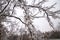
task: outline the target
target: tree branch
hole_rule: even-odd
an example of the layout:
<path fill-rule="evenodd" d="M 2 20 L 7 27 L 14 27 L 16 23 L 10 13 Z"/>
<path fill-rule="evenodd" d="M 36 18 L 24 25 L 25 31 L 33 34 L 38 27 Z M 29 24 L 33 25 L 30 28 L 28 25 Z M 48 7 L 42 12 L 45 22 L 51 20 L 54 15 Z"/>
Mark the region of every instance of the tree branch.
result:
<path fill-rule="evenodd" d="M 8 2 L 8 3 L 3 9 L 0 13 L 0 16 L 8 6 L 11 0 L 9 1 Z"/>
<path fill-rule="evenodd" d="M 23 23 L 23 24 L 28 25 L 25 23 L 19 18 L 15 16 L 3 14 L 4 15 L 0 15 L 1 16 L 5 16 L 6 18 L 6 16 L 15 18 L 19 20 Z"/>
<path fill-rule="evenodd" d="M 47 20 L 50 26 L 54 29 L 54 28 L 50 19 L 48 14 L 45 9 L 42 8 L 42 10 L 46 13 L 47 17 Z"/>
<path fill-rule="evenodd" d="M 53 7 L 57 4 L 55 2 L 54 4 L 47 8 L 46 10 L 50 10 L 48 9 L 55 8 Z"/>
<path fill-rule="evenodd" d="M 45 16 L 32 16 L 30 17 L 37 18 L 43 18 Z"/>

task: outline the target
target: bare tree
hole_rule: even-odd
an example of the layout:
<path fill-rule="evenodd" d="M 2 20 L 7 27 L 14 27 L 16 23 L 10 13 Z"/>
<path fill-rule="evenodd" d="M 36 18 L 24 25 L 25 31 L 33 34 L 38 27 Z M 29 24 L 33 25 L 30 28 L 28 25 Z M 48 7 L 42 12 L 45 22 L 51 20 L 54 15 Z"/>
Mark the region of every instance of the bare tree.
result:
<path fill-rule="evenodd" d="M 56 12 L 50 11 L 51 7 L 52 9 L 56 3 L 52 5 L 49 7 L 42 7 L 42 5 L 48 0 L 43 0 L 38 2 L 38 3 L 35 4 L 36 0 L 33 0 L 33 4 L 31 5 L 27 5 L 28 1 L 27 3 L 27 0 L 5 0 L 6 3 L 7 4 L 5 5 L 4 5 L 5 3 L 4 4 L 0 4 L 5 6 L 6 7 L 2 7 L 4 8 L 0 11 L 0 19 L 2 16 L 5 20 L 6 17 L 12 17 L 17 19 L 21 21 L 25 26 L 26 27 L 28 28 L 28 32 L 30 33 L 31 39 L 32 40 L 34 39 L 33 36 L 35 30 L 36 30 L 34 25 L 31 23 L 33 22 L 32 19 L 38 18 L 42 18 L 46 16 L 46 18 L 51 28 L 52 27 L 54 30 L 53 23 L 51 21 L 50 16 L 54 18 L 60 18 L 60 17 L 55 14 L 60 14 L 60 10 L 54 11 Z M 22 21 L 22 19 L 18 17 L 14 16 L 13 17 L 14 11 L 14 9 L 17 5 L 18 6 L 24 10 L 24 21 Z M 39 14 L 41 12 L 43 11 L 43 13 L 44 11 L 43 16 L 36 16 L 38 13 L 33 15 L 31 14 L 33 14 L 30 10 L 31 8 L 35 9 L 36 8 L 39 10 Z M 12 9 L 10 9 L 10 8 L 13 3 Z M 11 10 L 12 13 L 10 13 Z M 34 31 L 33 32 L 33 30 L 34 30 Z"/>

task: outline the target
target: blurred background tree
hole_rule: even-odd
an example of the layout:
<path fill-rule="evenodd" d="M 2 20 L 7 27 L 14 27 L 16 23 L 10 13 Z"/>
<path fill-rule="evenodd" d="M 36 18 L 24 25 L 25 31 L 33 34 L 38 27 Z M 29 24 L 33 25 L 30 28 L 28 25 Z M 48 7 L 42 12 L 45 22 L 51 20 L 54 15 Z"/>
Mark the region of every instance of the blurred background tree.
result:
<path fill-rule="evenodd" d="M 36 3 L 36 0 L 33 0 L 33 3 L 31 5 L 28 5 L 29 2 L 27 0 L 0 0 L 0 38 L 1 40 L 44 40 L 44 38 L 47 38 L 48 39 L 48 38 L 56 38 L 57 37 L 57 38 L 60 38 L 58 35 L 59 35 L 59 32 L 55 32 L 55 28 L 54 28 L 53 22 L 52 22 L 50 17 L 54 18 L 55 20 L 57 18 L 59 19 L 60 18 L 60 16 L 58 16 L 60 14 L 60 10 L 58 10 L 53 12 L 53 11 L 50 11 L 51 8 L 54 8 L 55 5 L 56 5 L 56 3 L 53 4 L 53 5 L 51 5 L 50 7 L 42 7 L 42 6 L 45 2 L 47 2 L 47 0 L 42 0 Z M 36 30 L 35 25 L 33 24 L 33 21 L 35 18 L 46 18 L 50 26 L 54 31 L 52 32 L 52 34 L 50 32 L 49 33 L 42 33 L 41 32 Z M 15 13 L 15 9 L 16 7 L 20 7 L 23 10 L 23 14 L 24 14 L 24 20 L 22 20 L 22 18 L 15 16 L 16 13 Z M 25 26 L 25 29 L 23 29 L 21 28 L 21 29 L 18 29 L 18 27 L 21 27 L 18 25 L 20 21 Z M 33 10 L 38 9 L 38 12 L 36 14 L 33 14 L 34 12 L 31 11 L 32 8 Z M 11 21 L 12 18 L 14 20 L 16 19 L 16 20 L 18 19 L 19 20 L 19 22 L 16 22 L 16 21 Z M 43 16 L 36 16 L 41 13 L 43 14 Z M 7 25 L 3 25 L 3 22 L 6 22 L 7 23 Z M 19 35 L 16 35 L 17 33 L 19 33 Z M 7 30 L 10 29 L 10 30 Z M 54 35 L 57 35 L 57 36 Z M 9 19 L 9 18 L 11 18 Z M 8 27 L 10 27 L 8 28 Z M 43 13 L 42 12 L 43 12 Z M 10 24 L 9 23 L 10 23 Z M 8 25 L 9 24 L 9 25 Z M 50 34 L 49 33 L 50 33 Z M 51 37 L 52 36 L 52 37 Z M 58 37 L 57 37 L 58 36 Z"/>

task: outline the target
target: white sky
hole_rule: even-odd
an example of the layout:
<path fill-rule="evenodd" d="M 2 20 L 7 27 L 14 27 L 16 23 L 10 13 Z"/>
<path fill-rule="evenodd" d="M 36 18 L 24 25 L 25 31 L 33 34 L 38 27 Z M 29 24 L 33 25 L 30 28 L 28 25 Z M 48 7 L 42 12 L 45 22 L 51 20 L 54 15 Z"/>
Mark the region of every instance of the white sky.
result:
<path fill-rule="evenodd" d="M 35 24 L 36 29 L 42 31 L 40 32 L 45 32 L 53 30 L 52 29 L 49 25 L 46 19 L 47 18 L 41 18 L 37 19 L 34 19 L 33 22 L 34 26 Z M 55 3 L 56 1 L 57 3 L 56 7 L 55 5 L 56 8 L 51 10 L 59 10 L 60 8 L 59 9 L 60 1 L 60 0 L 49 0 L 49 2 L 45 3 L 44 6 L 49 6 Z M 23 10 L 21 8 L 17 7 L 16 6 L 15 11 L 17 14 L 14 16 L 20 17 L 23 21 L 23 15 L 24 17 Z M 55 26 L 55 28 L 58 23 L 59 21 L 60 20 L 56 19 L 55 20 L 51 18 L 53 23 L 54 23 Z M 23 23 L 22 25 L 21 21 L 19 25 L 23 27 Z M 30 4 L 31 0 L 28 0 L 29 2 L 30 5 L 31 3 Z M 14 19 L 13 19 L 11 20 L 16 20 Z M 57 20 L 58 20 L 58 21 L 57 22 Z M 18 22 L 19 22 L 19 21 L 18 20 Z"/>

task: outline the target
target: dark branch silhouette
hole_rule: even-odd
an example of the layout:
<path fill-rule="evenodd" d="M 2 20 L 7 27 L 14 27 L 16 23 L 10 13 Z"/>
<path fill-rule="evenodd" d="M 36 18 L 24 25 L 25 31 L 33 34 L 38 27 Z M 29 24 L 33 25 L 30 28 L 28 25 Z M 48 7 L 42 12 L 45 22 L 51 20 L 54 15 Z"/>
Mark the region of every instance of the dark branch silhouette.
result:
<path fill-rule="evenodd" d="M 0 16 L 8 6 L 11 0 L 9 0 L 7 4 L 3 9 L 2 11 L 1 9 Z"/>
<path fill-rule="evenodd" d="M 19 20 L 23 23 L 23 24 L 28 25 L 25 23 L 19 18 L 15 16 L 3 14 L 4 15 L 0 15 L 1 16 L 5 16 L 6 18 L 6 16 L 15 18 Z"/>

